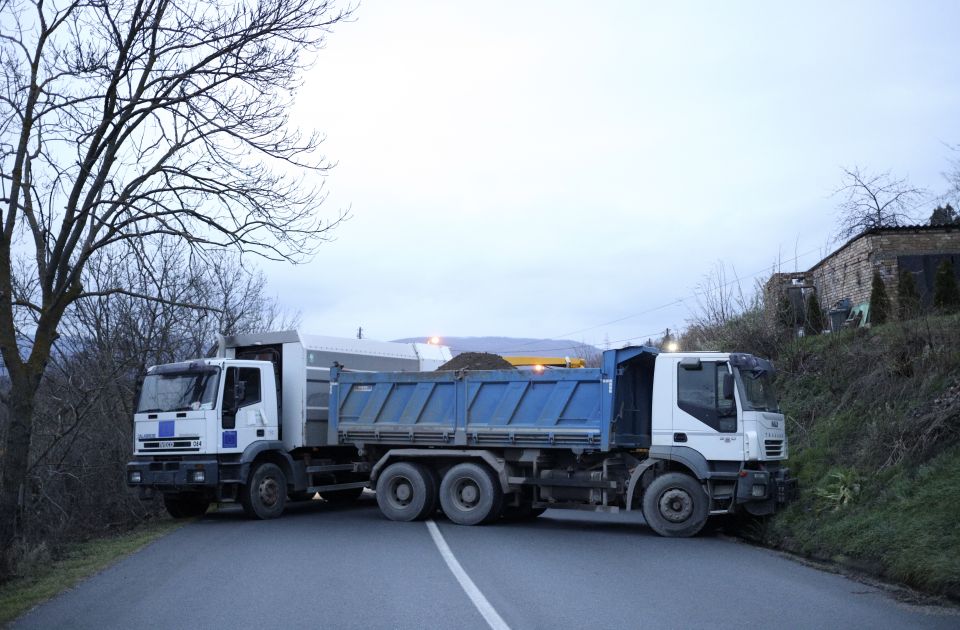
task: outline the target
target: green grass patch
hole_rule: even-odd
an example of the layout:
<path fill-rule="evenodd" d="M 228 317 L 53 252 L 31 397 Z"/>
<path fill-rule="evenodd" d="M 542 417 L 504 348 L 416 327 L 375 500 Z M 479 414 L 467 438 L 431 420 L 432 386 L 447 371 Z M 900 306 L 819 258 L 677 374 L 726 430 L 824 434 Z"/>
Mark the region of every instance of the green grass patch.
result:
<path fill-rule="evenodd" d="M 840 559 L 887 578 L 931 592 L 960 598 L 960 317 L 933 317 L 800 340 L 786 348 L 778 361 L 782 405 L 787 416 L 791 443 L 790 467 L 801 483 L 801 500 L 776 516 L 765 530 L 764 539 L 769 544 L 821 559 Z"/>
<path fill-rule="evenodd" d="M 44 566 L 32 568 L 30 575 L 14 579 L 0 586 L 0 626 L 5 626 L 33 607 L 70 588 L 85 578 L 102 570 L 117 560 L 140 549 L 158 538 L 183 525 L 185 521 L 175 521 L 166 519 L 152 522 L 126 534 L 74 544 L 66 548 L 60 558 L 51 561 Z"/>

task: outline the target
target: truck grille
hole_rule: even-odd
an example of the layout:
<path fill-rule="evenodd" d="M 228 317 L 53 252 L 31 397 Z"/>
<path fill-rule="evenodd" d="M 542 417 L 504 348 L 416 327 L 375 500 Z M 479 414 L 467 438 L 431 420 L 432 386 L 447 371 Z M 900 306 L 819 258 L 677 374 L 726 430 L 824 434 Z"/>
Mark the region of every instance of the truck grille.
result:
<path fill-rule="evenodd" d="M 162 440 L 158 439 L 141 439 L 138 450 L 140 452 L 162 451 L 191 452 L 198 452 L 200 449 L 200 440 L 194 436 L 190 438 L 174 438 Z"/>
<path fill-rule="evenodd" d="M 765 453 L 767 457 L 781 457 L 783 453 L 783 440 L 777 439 L 767 439 L 764 444 L 765 446 Z"/>

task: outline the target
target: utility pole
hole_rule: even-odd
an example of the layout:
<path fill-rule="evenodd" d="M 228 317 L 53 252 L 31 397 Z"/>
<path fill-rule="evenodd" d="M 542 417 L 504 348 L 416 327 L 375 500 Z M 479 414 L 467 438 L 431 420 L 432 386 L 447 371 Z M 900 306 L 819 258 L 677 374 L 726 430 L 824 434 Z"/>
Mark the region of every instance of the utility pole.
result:
<path fill-rule="evenodd" d="M 363 330 L 362 326 L 360 327 L 358 327 L 357 335 L 357 339 L 363 339 Z"/>

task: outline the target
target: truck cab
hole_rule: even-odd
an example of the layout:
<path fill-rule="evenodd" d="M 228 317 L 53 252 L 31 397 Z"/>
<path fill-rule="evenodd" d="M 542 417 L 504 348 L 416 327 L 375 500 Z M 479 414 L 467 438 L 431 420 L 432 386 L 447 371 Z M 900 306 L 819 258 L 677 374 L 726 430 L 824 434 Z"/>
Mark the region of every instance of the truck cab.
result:
<path fill-rule="evenodd" d="M 143 379 L 134 414 L 135 455 L 226 454 L 243 452 L 253 442 L 279 439 L 277 392 L 272 363 L 264 361 L 244 361 L 221 359 L 200 360 L 156 366 L 149 369 Z"/>
<path fill-rule="evenodd" d="M 657 356 L 653 410 L 654 423 L 649 456 L 684 464 L 707 482 L 712 499 L 711 512 L 718 513 L 736 506 L 757 515 L 773 513 L 778 496 L 783 503 L 792 489 L 784 482 L 787 471 L 782 467 L 788 456 L 785 419 L 779 408 L 773 384 L 774 369 L 768 361 L 744 353 L 665 353 Z"/>

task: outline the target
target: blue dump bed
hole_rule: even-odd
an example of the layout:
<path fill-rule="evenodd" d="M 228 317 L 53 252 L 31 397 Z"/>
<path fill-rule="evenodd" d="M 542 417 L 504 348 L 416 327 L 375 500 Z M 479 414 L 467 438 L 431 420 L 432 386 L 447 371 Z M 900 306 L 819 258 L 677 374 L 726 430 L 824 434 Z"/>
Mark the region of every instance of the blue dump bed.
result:
<path fill-rule="evenodd" d="M 648 348 L 631 348 L 605 352 L 603 369 L 557 369 L 540 372 L 510 370 L 447 372 L 350 372 L 334 368 L 331 372 L 330 443 L 403 445 L 408 447 L 435 446 L 464 447 L 522 447 L 606 450 L 615 447 L 649 447 L 653 363 L 656 352 Z"/>

